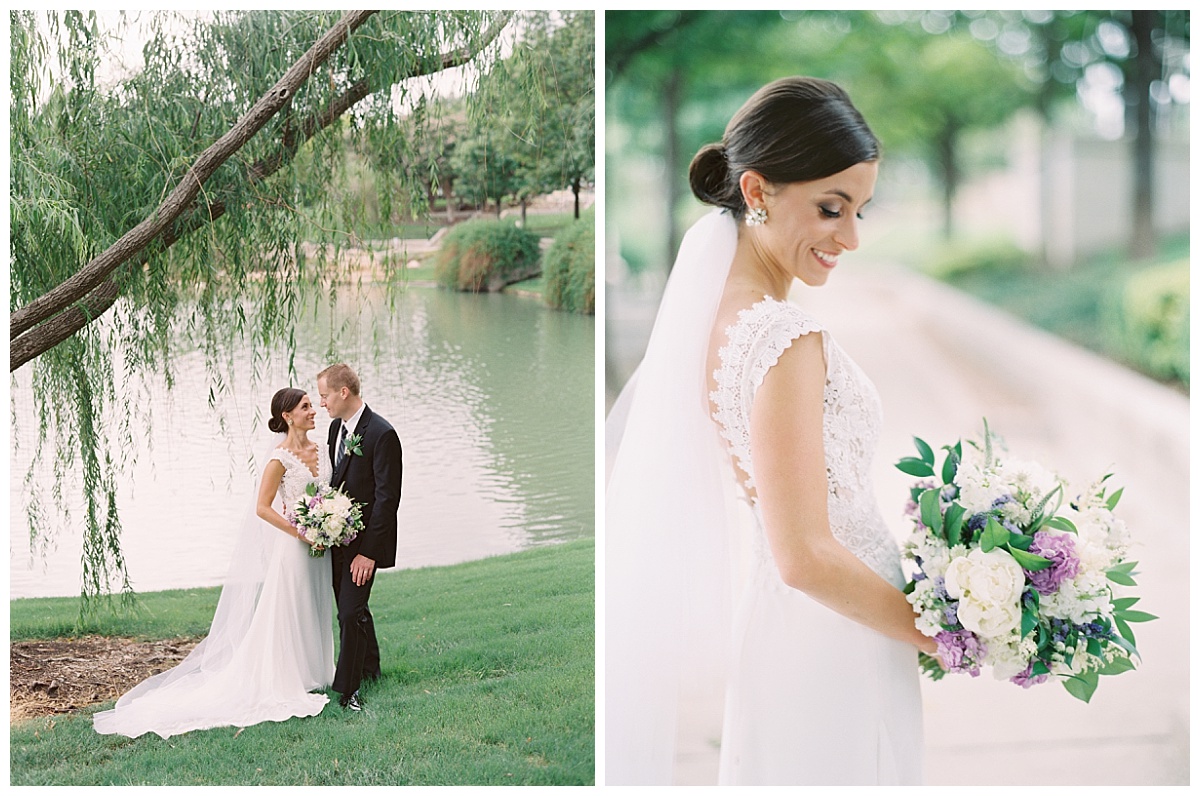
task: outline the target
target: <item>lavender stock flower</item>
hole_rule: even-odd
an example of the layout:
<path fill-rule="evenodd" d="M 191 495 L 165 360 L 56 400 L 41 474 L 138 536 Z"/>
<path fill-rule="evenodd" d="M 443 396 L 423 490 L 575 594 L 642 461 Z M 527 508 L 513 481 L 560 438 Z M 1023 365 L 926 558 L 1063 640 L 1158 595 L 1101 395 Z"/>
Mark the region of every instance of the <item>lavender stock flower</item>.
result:
<path fill-rule="evenodd" d="M 1010 682 L 1020 686 L 1025 689 L 1045 682 L 1048 678 L 1047 674 L 1032 676 L 1032 672 L 1033 662 L 1031 661 L 1027 667 L 1020 673 L 1010 678 Z"/>
<path fill-rule="evenodd" d="M 1029 581 L 1040 594 L 1047 595 L 1057 592 L 1062 582 L 1078 575 L 1080 562 L 1076 554 L 1074 540 L 1069 534 L 1055 534 L 1039 531 L 1034 536 L 1034 542 L 1030 545 L 1029 552 L 1050 560 L 1051 564 L 1048 568 L 1034 572 L 1029 572 Z"/>
<path fill-rule="evenodd" d="M 938 653 L 947 669 L 951 673 L 968 673 L 973 677 L 978 677 L 980 673 L 980 665 L 987 652 L 987 647 L 973 632 L 964 629 L 957 631 L 944 631 L 934 636 L 938 643 Z"/>

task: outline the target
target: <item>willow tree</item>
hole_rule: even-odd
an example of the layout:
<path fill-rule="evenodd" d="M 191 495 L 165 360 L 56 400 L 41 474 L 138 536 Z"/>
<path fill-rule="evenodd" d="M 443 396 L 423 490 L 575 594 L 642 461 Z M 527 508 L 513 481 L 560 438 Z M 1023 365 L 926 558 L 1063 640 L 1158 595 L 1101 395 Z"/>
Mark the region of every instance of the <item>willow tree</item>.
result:
<path fill-rule="evenodd" d="M 122 391 L 130 373 L 152 373 L 170 387 L 178 354 L 203 351 L 214 405 L 235 350 L 260 358 L 271 344 L 295 352 L 294 329 L 305 290 L 328 292 L 339 279 L 336 257 L 304 256 L 313 250 L 335 254 L 352 222 L 325 188 L 350 153 L 367 154 L 389 188 L 381 204 L 421 203 L 432 165 L 418 155 L 428 85 L 417 79 L 466 64 L 483 73 L 499 58 L 499 35 L 513 15 L 487 12 L 251 11 L 188 17 L 159 14 L 148 19 L 142 68 L 116 80 L 103 75 L 112 55 L 94 14 L 11 12 L 10 372 L 32 384 L 33 406 L 12 406 L 13 423 L 37 423 L 40 438 L 24 489 L 32 548 L 42 547 L 55 527 L 76 526 L 61 497 L 68 473 L 83 474 L 83 597 L 130 588 L 121 548 L 115 484 L 130 463 L 131 429 L 150 427 L 151 417 Z M 53 501 L 46 501 L 33 474 L 44 457 L 53 457 Z M 125 18 L 113 38 L 131 34 Z"/>

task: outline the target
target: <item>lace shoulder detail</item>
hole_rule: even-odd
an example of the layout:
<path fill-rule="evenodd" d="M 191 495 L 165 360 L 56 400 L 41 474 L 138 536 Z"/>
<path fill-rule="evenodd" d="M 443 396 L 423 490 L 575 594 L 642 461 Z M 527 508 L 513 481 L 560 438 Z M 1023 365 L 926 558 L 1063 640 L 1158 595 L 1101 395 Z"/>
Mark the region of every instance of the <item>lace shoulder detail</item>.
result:
<path fill-rule="evenodd" d="M 710 399 L 715 409 L 713 415 L 739 466 L 748 476 L 744 486 L 748 492 L 754 490 L 753 469 L 750 456 L 749 417 L 754 396 L 770 368 L 776 364 L 785 350 L 801 335 L 824 332 L 820 324 L 793 304 L 767 297 L 750 307 L 740 311 L 736 322 L 725 329 L 728 343 L 718 351 L 721 365 L 713 374 L 717 389 L 710 393 Z"/>
<path fill-rule="evenodd" d="M 327 455 L 322 446 L 318 443 L 318 475 L 314 477 L 310 469 L 292 452 L 280 447 L 274 449 L 269 458 L 283 464 L 285 471 L 278 490 L 278 495 L 285 507 L 294 503 L 312 482 L 329 483 L 331 476 L 331 468 Z"/>

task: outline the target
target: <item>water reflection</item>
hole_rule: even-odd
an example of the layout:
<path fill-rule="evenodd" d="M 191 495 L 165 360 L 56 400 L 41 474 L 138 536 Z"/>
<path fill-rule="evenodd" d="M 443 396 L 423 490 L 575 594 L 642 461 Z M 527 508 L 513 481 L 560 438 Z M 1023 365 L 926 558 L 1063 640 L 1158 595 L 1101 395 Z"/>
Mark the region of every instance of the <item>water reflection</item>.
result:
<path fill-rule="evenodd" d="M 389 304 L 381 290 L 335 297 L 332 313 L 323 302 L 310 307 L 297 331 L 296 382 L 316 399 L 315 374 L 335 358 L 350 362 L 360 373 L 365 401 L 397 427 L 404 449 L 404 485 L 400 512 L 398 568 L 446 564 L 594 534 L 594 319 L 546 310 L 535 300 L 505 295 L 473 296 L 412 287 Z M 152 407 L 153 428 L 125 442 L 138 451 L 138 461 L 120 490 L 124 546 L 134 588 L 140 591 L 219 583 L 231 534 L 252 498 L 256 478 L 250 466 L 251 451 L 263 438 L 269 398 L 278 387 L 292 383 L 282 356 L 269 356 L 256 386 L 250 386 L 251 353 L 247 352 L 222 379 L 226 389 L 216 396 L 227 425 L 222 432 L 208 406 L 210 381 L 199 353 L 180 356 L 175 390 L 133 377 L 126 390 Z M 79 591 L 79 524 L 57 535 L 57 549 L 44 561 L 30 553 L 24 532 L 22 485 L 37 430 L 32 422 L 18 426 L 10 490 L 10 596 L 72 595 Z M 29 398 L 28 376 L 18 373 L 13 395 L 18 417 Z M 320 409 L 312 439 L 325 441 L 329 419 Z M 49 484 L 49 463 L 38 478 Z M 76 484 L 71 504 L 81 505 Z"/>

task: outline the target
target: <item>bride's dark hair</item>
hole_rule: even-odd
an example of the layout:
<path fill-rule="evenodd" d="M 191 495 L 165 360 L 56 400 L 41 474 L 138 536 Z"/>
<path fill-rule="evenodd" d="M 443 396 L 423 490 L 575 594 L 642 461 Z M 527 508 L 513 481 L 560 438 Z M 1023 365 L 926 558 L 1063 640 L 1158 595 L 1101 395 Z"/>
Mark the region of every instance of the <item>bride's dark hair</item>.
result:
<path fill-rule="evenodd" d="M 296 407 L 307 393 L 303 390 L 291 387 L 285 387 L 276 392 L 272 399 L 271 406 L 272 415 L 267 424 L 270 431 L 278 433 L 286 433 L 289 424 L 282 416 L 283 412 L 288 412 Z"/>
<path fill-rule="evenodd" d="M 701 202 L 729 209 L 735 218 L 740 219 L 747 208 L 738 182 L 746 170 L 759 171 L 769 182 L 781 184 L 817 180 L 833 175 L 859 163 L 878 160 L 880 144 L 843 89 L 829 81 L 804 76 L 779 79 L 759 89 L 730 120 L 721 143 L 707 145 L 699 150 L 690 165 L 689 176 L 692 191 Z"/>

